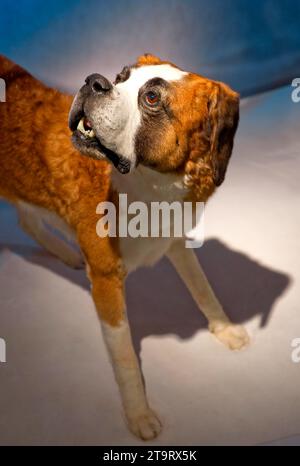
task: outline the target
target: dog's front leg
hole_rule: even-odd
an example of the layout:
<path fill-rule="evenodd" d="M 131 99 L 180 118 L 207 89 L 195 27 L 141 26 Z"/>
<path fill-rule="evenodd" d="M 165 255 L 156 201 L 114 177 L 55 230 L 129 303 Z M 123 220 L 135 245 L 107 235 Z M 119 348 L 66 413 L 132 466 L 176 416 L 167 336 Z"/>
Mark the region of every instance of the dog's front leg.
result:
<path fill-rule="evenodd" d="M 242 326 L 234 325 L 232 323 L 226 315 L 221 305 L 215 295 L 205 275 L 193 250 L 185 247 L 185 243 L 182 239 L 173 243 L 167 254 L 169 259 L 187 286 L 198 306 L 207 318 L 209 325 L 209 330 L 224 344 L 229 348 L 235 350 L 241 349 L 248 344 L 249 340 L 248 334 Z"/>
<path fill-rule="evenodd" d="M 130 430 L 139 437 L 145 440 L 149 440 L 155 438 L 161 430 L 161 424 L 156 414 L 149 408 L 143 384 L 140 370 L 137 358 L 133 347 L 130 329 L 125 309 L 125 304 L 122 278 L 114 274 L 107 276 L 92 272 L 89 273 L 92 284 L 92 290 L 93 296 L 101 321 L 104 338 L 110 357 L 118 384 L 126 417 Z"/>

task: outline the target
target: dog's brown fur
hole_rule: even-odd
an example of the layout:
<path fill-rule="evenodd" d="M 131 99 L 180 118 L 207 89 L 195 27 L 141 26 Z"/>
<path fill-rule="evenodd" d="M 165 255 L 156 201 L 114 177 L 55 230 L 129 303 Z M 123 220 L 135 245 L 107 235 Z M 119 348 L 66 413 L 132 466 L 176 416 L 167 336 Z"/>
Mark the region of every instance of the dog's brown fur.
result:
<path fill-rule="evenodd" d="M 174 91 L 171 95 L 169 104 L 175 117 L 172 128 L 166 129 L 161 133 L 161 137 L 156 137 L 157 142 L 151 144 L 153 153 L 160 154 L 160 171 L 176 170 L 183 175 L 189 190 L 189 198 L 205 202 L 213 193 L 216 187 L 223 182 L 228 162 L 232 152 L 233 142 L 239 119 L 239 95 L 224 83 L 211 80 L 194 73 L 189 73 L 180 83 L 173 83 Z M 136 67 L 164 64 L 169 64 L 177 68 L 175 64 L 168 61 L 164 61 L 150 54 L 146 54 L 138 58 Z M 174 139 L 174 128 L 177 139 Z"/>
<path fill-rule="evenodd" d="M 83 156 L 73 148 L 67 122 L 72 97 L 46 87 L 21 68 L 0 55 L 0 76 L 5 79 L 7 89 L 6 103 L 0 103 L 0 196 L 16 204 L 21 200 L 53 211 L 66 220 L 76 233 L 81 248 L 89 266 L 89 277 L 92 283 L 92 291 L 97 309 L 103 319 L 115 326 L 123 317 L 124 307 L 123 285 L 124 273 L 116 242 L 109 238 L 99 238 L 96 233 L 96 224 L 99 218 L 96 214 L 96 207 L 99 202 L 109 199 L 113 194 L 110 183 L 110 165 L 105 161 L 95 161 Z"/>

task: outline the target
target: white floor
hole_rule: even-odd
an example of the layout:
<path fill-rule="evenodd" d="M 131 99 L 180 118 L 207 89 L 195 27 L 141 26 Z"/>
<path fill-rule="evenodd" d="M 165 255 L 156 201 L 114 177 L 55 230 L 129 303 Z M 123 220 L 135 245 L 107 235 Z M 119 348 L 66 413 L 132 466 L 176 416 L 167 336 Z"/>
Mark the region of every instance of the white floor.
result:
<path fill-rule="evenodd" d="M 225 183 L 206 208 L 206 243 L 199 251 L 199 257 L 223 305 L 235 321 L 246 325 L 252 337 L 251 347 L 240 353 L 230 353 L 208 333 L 205 322 L 170 265 L 165 260 L 152 269 L 138 271 L 128 280 L 128 303 L 136 347 L 140 354 L 149 397 L 153 406 L 161 415 L 165 428 L 160 437 L 149 445 L 175 445 L 299 443 L 300 425 L 300 364 L 291 362 L 292 340 L 300 336 L 300 208 L 300 104 L 292 103 L 289 87 L 252 98 L 243 103 L 241 121 L 233 156 Z M 127 445 L 141 444 L 126 429 L 122 419 L 119 397 L 83 272 L 70 270 L 40 249 L 17 228 L 15 214 L 8 205 L 0 204 L 0 336 L 7 341 L 7 362 L 0 364 L 0 444 L 90 444 Z"/>

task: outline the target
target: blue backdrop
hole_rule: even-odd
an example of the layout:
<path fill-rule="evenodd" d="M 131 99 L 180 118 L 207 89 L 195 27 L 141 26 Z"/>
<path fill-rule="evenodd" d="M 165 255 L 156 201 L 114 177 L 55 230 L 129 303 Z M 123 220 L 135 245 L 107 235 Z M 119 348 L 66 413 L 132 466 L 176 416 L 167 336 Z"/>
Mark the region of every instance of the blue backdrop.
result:
<path fill-rule="evenodd" d="M 144 52 L 150 52 L 175 62 L 180 66 L 227 82 L 244 95 L 250 94 L 290 82 L 293 77 L 300 76 L 300 0 L 294 0 L 151 0 L 151 2 L 139 0 L 19 0 L 15 2 L 8 0 L 0 0 L 0 51 L 24 66 L 47 83 L 72 92 L 79 87 L 87 73 L 97 71 L 111 78 L 126 64 L 134 62 L 137 56 Z"/>

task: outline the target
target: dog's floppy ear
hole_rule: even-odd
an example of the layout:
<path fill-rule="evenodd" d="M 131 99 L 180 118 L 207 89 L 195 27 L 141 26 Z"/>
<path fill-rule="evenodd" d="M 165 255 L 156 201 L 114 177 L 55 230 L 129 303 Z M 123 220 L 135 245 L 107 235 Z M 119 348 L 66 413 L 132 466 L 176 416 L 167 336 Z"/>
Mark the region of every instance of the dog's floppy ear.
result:
<path fill-rule="evenodd" d="M 162 63 L 161 59 L 149 53 L 145 53 L 144 55 L 139 56 L 137 60 L 137 64 L 141 66 L 144 65 L 156 65 Z"/>
<path fill-rule="evenodd" d="M 233 142 L 239 119 L 239 95 L 223 83 L 214 83 L 208 103 L 208 126 L 210 142 L 210 161 L 212 168 L 214 185 L 218 186 L 223 182 L 228 164 L 233 148 Z"/>

